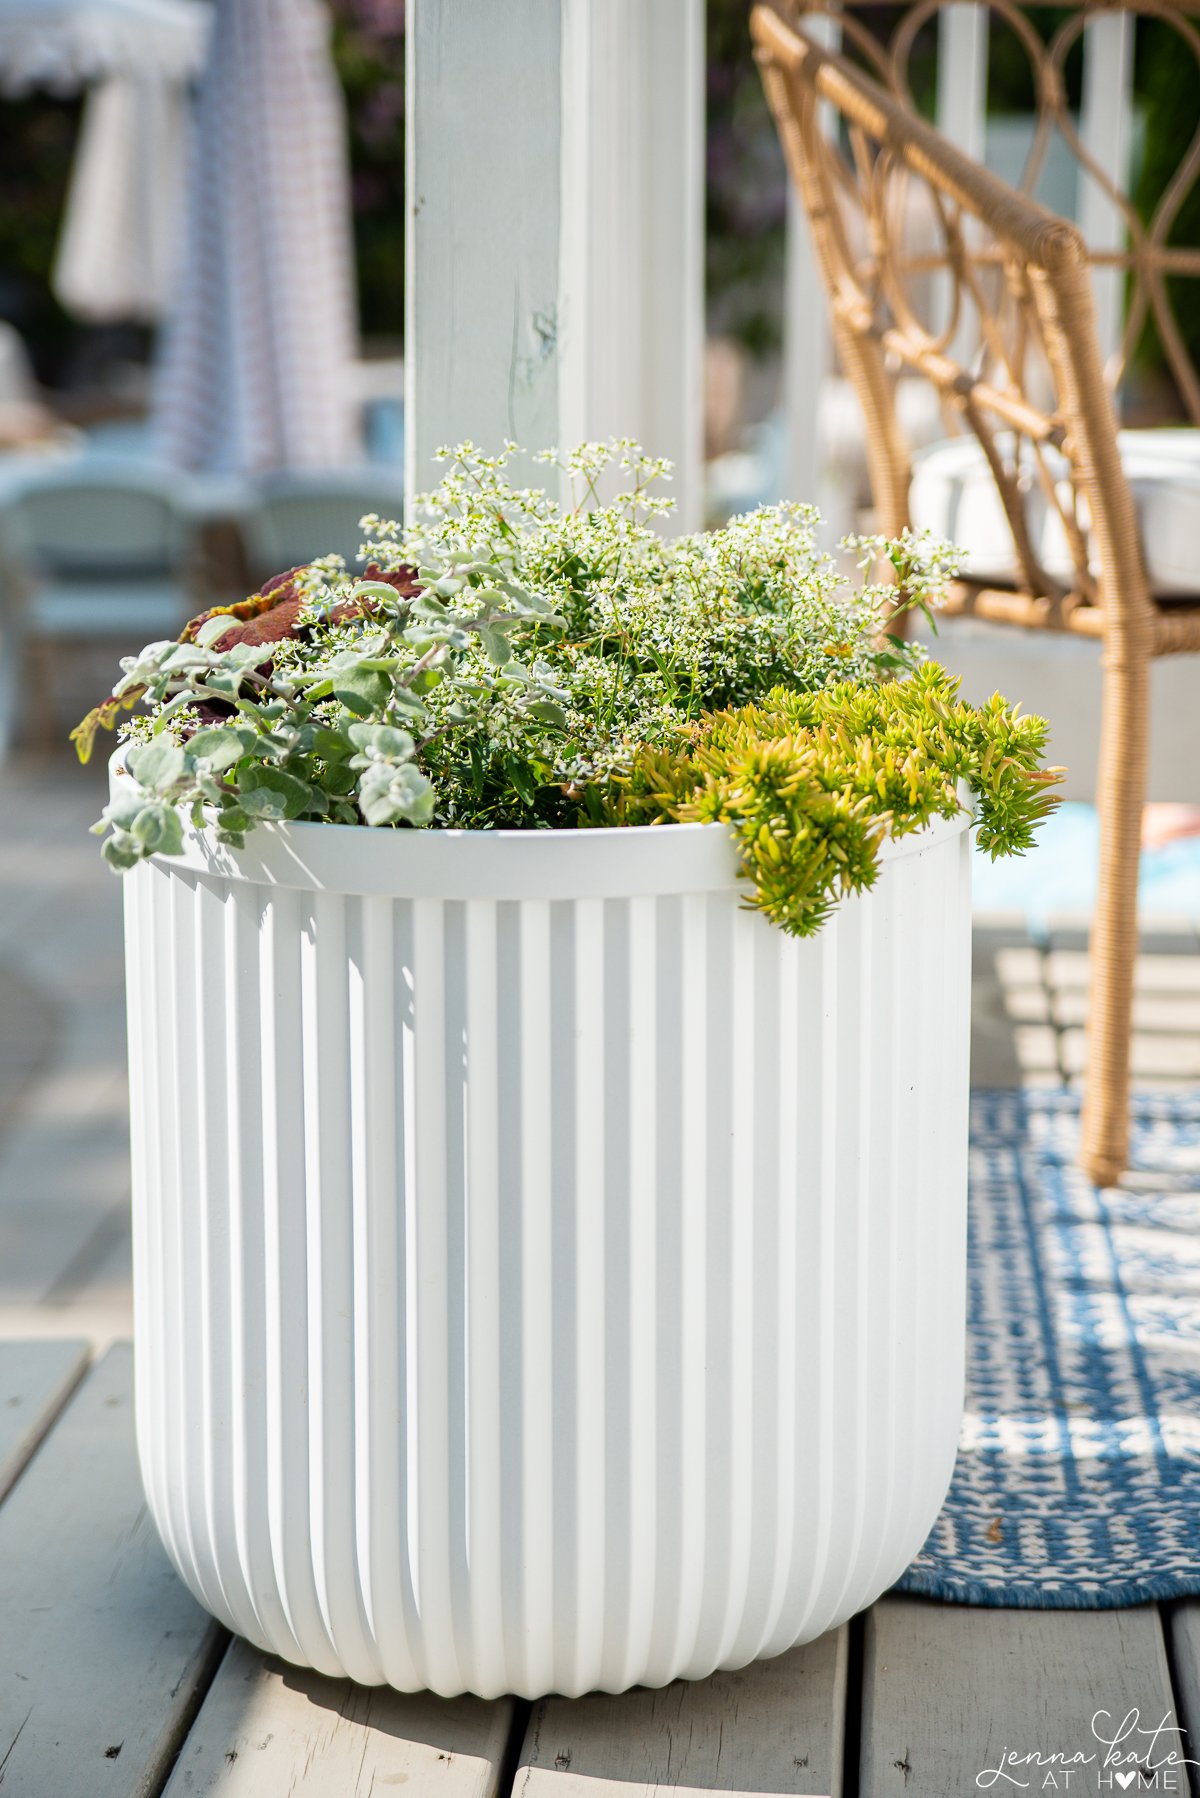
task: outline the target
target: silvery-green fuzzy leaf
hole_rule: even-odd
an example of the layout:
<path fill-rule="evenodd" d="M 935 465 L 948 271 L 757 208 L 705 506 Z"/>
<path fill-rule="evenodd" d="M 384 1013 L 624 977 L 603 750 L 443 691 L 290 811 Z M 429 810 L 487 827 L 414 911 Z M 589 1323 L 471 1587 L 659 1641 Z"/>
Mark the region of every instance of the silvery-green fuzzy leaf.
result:
<path fill-rule="evenodd" d="M 328 761 L 343 758 L 350 754 L 351 742 L 349 729 L 344 736 L 341 732 L 320 726 L 314 733 L 313 748 L 317 754 Z M 351 730 L 358 727 L 350 726 Z"/>
<path fill-rule="evenodd" d="M 163 835 L 159 845 L 159 853 L 166 855 L 177 855 L 182 853 L 184 847 L 183 834 L 183 822 L 178 812 L 172 808 L 168 811 L 164 820 Z"/>
<path fill-rule="evenodd" d="M 356 723 L 349 726 L 347 735 L 356 748 L 368 752 L 373 751 L 377 756 L 397 761 L 404 761 L 411 757 L 415 749 L 414 738 L 406 731 L 392 726 L 363 723 Z"/>
<path fill-rule="evenodd" d="M 115 872 L 122 873 L 134 867 L 144 857 L 140 845 L 124 831 L 115 833 L 104 841 L 101 847 L 102 857 Z"/>
<path fill-rule="evenodd" d="M 479 633 L 481 641 L 490 661 L 497 665 L 502 666 L 512 660 L 512 648 L 503 632 L 493 627 L 483 626 Z"/>
<path fill-rule="evenodd" d="M 560 730 L 565 730 L 567 725 L 566 715 L 560 706 L 550 701 L 540 700 L 529 704 L 526 709 L 529 714 L 544 723 Z"/>
<path fill-rule="evenodd" d="M 415 723 L 422 723 L 428 718 L 428 709 L 411 689 L 398 687 L 394 690 L 390 701 L 391 705 L 408 715 Z"/>
<path fill-rule="evenodd" d="M 431 783 L 411 764 L 401 764 L 393 768 L 374 763 L 364 774 L 360 786 L 360 803 L 366 823 L 376 826 L 404 821 L 416 825 L 427 824 L 434 813 L 434 793 Z"/>
<path fill-rule="evenodd" d="M 455 648 L 464 648 L 470 640 L 464 630 L 445 621 L 428 621 L 416 623 L 407 627 L 402 634 L 403 640 L 421 652 L 440 644 Z"/>
<path fill-rule="evenodd" d="M 283 796 L 267 787 L 260 787 L 246 791 L 241 794 L 241 807 L 249 819 L 270 820 L 280 820 L 284 818 L 286 810 L 286 803 Z"/>
<path fill-rule="evenodd" d="M 129 833 L 138 843 L 145 854 L 161 853 L 167 856 L 181 853 L 183 846 L 182 823 L 178 814 L 173 808 L 164 804 L 144 806 L 133 822 Z"/>
<path fill-rule="evenodd" d="M 338 701 L 357 716 L 365 718 L 383 706 L 387 699 L 391 684 L 386 675 L 357 663 L 347 668 L 340 669 L 333 675 L 333 692 Z"/>
<path fill-rule="evenodd" d="M 254 667 L 271 660 L 276 653 L 278 646 L 274 644 L 253 644 L 239 641 L 220 653 L 223 662 L 241 668 Z"/>
<path fill-rule="evenodd" d="M 351 589 L 351 599 L 356 600 L 379 601 L 395 605 L 404 599 L 389 583 L 371 581 L 360 581 Z"/>
<path fill-rule="evenodd" d="M 184 775 L 186 767 L 185 751 L 178 744 L 161 737 L 131 747 L 126 758 L 129 771 L 142 787 L 153 792 L 164 792 L 173 788 Z"/>
<path fill-rule="evenodd" d="M 133 688 L 150 686 L 160 678 L 163 658 L 178 646 L 169 640 L 161 640 L 148 645 L 136 656 L 121 658 L 122 677 L 113 688 L 114 696 L 120 696 Z"/>
<path fill-rule="evenodd" d="M 263 793 L 271 793 L 279 803 L 281 810 L 273 815 L 295 818 L 307 809 L 312 789 L 306 782 L 283 769 L 261 765 L 249 768 L 241 778 L 238 790 L 239 801 L 248 810 L 252 811 L 262 803 L 257 796 Z"/>
<path fill-rule="evenodd" d="M 532 673 L 546 697 L 564 705 L 570 702 L 570 692 L 557 682 L 554 666 L 540 658 L 533 663 Z"/>
<path fill-rule="evenodd" d="M 160 665 L 163 672 L 175 675 L 194 668 L 203 668 L 209 665 L 211 658 L 207 650 L 192 644 L 182 644 L 172 648 L 162 659 Z"/>
<path fill-rule="evenodd" d="M 207 619 L 195 632 L 194 641 L 200 648 L 207 648 L 219 637 L 237 623 L 229 614 L 222 614 Z"/>
<path fill-rule="evenodd" d="M 254 740 L 253 732 L 239 731 L 233 728 L 216 726 L 199 730 L 187 741 L 187 753 L 195 762 L 204 764 L 208 770 L 215 772 L 230 766 L 250 748 Z"/>
<path fill-rule="evenodd" d="M 151 805 L 142 808 L 132 822 L 129 832 L 147 852 L 152 852 L 160 846 L 165 832 L 164 817 L 170 815 L 167 807 Z"/>
<path fill-rule="evenodd" d="M 110 827 L 119 830 L 129 830 L 134 820 L 147 803 L 144 792 L 122 785 L 113 795 L 105 807 L 97 824 L 93 829 L 98 832 Z"/>

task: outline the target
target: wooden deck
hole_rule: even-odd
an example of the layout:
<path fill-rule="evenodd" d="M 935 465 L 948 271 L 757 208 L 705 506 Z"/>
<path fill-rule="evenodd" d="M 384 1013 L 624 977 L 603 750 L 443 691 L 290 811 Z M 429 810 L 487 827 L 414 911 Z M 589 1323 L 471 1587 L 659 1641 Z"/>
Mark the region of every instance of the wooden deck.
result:
<path fill-rule="evenodd" d="M 872 1798 L 960 1798 L 979 1789 L 1014 1790 L 1005 1780 L 976 1784 L 1007 1755 L 1103 1756 L 1092 1718 L 1107 1712 L 1113 1734 L 1132 1711 L 1149 1730 L 1167 1718 L 1200 1733 L 1200 1604 L 1099 1613 L 988 1611 L 893 1598 L 816 1643 L 741 1671 L 652 1691 L 535 1703 L 407 1696 L 312 1676 L 227 1637 L 193 1601 L 171 1572 L 143 1508 L 132 1438 L 130 1349 L 117 1344 L 93 1362 L 82 1342 L 0 1343 L 0 1743 L 0 1791 L 15 1798 L 136 1798 L 220 1793 L 223 1798 L 378 1798 L 404 1785 L 423 1798 L 666 1798 L 666 1794 L 870 1794 Z M 1047 1787 L 1045 1772 L 1009 1767 L 1031 1789 L 1095 1793 L 1122 1789 L 1091 1760 Z M 1152 1750 L 1155 1765 L 1182 1748 L 1170 1722 Z M 1136 1790 L 1187 1792 L 1186 1774 L 1176 1770 L 1173 1783 L 1136 1781 Z"/>
<path fill-rule="evenodd" d="M 196 1606 L 170 1571 L 143 1508 L 132 1441 L 126 1128 L 119 885 L 102 867 L 86 828 L 102 802 L 99 774 L 49 762 L 6 770 L 0 806 L 0 1798 L 116 1798 L 214 1793 L 230 1798 L 411 1793 L 536 1798 L 649 1798 L 649 1794 L 871 1794 L 873 1798 L 961 1798 L 978 1790 L 1108 1794 L 1123 1785 L 1095 1763 L 1018 1767 L 988 1782 L 1004 1755 L 1102 1755 L 1091 1724 L 1097 1711 L 1153 1729 L 1167 1715 L 1187 1728 L 1200 1760 L 1200 1603 L 1108 1613 L 1021 1613 L 890 1599 L 821 1642 L 741 1672 L 655 1692 L 528 1704 L 402 1696 L 312 1677 L 230 1640 Z M 1065 918 L 1036 941 L 1018 919 L 990 919 L 976 933 L 974 1079 L 992 1086 L 1079 1079 L 1086 973 L 1083 920 Z M 1135 1066 L 1141 1080 L 1160 1087 L 1200 1080 L 1200 955 L 1194 920 L 1159 921 L 1140 967 Z M 1125 1790 L 1187 1791 L 1184 1771 L 1123 1786 Z M 1171 1742 L 1170 1728 L 1153 1749 L 1161 1763 Z"/>

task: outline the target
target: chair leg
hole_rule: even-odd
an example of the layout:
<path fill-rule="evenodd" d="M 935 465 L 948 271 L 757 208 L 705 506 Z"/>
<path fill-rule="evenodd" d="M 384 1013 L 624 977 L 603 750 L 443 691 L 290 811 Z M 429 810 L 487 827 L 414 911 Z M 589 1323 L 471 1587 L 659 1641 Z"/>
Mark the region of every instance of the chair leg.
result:
<path fill-rule="evenodd" d="M 1103 690 L 1097 803 L 1100 829 L 1099 881 L 1090 942 L 1091 965 L 1086 1080 L 1079 1164 L 1098 1186 L 1115 1184 L 1126 1167 L 1128 1154 L 1130 1059 L 1135 963 L 1138 950 L 1137 894 L 1143 805 L 1147 770 L 1149 660 L 1130 645 L 1106 641 L 1103 665 Z"/>

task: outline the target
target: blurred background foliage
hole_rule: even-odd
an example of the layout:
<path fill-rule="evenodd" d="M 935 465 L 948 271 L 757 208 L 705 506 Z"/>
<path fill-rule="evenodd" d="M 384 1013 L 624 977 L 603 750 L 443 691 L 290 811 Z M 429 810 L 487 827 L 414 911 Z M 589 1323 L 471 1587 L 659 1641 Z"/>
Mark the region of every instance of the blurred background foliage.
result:
<path fill-rule="evenodd" d="M 404 0 L 331 0 L 334 60 L 346 94 L 361 328 L 366 335 L 397 339 L 402 335 L 404 276 L 404 116 Z"/>
<path fill-rule="evenodd" d="M 786 184 L 782 161 L 749 47 L 748 0 L 707 0 L 707 297 L 709 332 L 733 338 L 757 362 L 774 359 L 781 343 Z M 84 383 L 105 355 L 145 353 L 144 334 L 127 330 L 96 332 L 68 318 L 51 294 L 49 278 L 80 115 L 80 102 L 40 95 L 4 105 L 0 145 L 0 314 L 16 325 L 30 347 L 39 376 L 48 386 L 69 388 Z M 404 258 L 404 0 L 330 0 L 335 59 L 347 95 L 361 320 L 366 336 L 398 342 L 402 329 Z M 1200 122 L 1197 65 L 1170 21 L 1144 17 L 1139 24 L 1136 88 L 1141 154 L 1134 195 L 1143 217 L 1149 216 Z M 989 104 L 999 112 L 1021 112 L 1032 104 L 1032 80 L 1026 56 L 1011 31 L 993 22 Z M 1200 281 L 1173 283 L 1181 327 L 1194 358 L 1200 355 Z M 936 26 L 931 22 L 914 55 L 913 86 L 919 103 L 931 110 Z M 1200 242 L 1200 192 L 1193 190 L 1180 212 L 1170 241 Z M 1152 326 L 1139 348 L 1139 365 L 1149 380 L 1161 376 L 1162 358 Z M 885 39 L 896 17 L 894 4 L 859 8 L 868 27 Z M 1068 8 L 1032 8 L 1037 28 L 1048 34 Z M 1067 67 L 1068 95 L 1078 98 L 1080 58 L 1075 53 Z"/>
<path fill-rule="evenodd" d="M 748 0 L 708 0 L 708 124 L 707 259 L 709 330 L 733 335 L 751 355 L 766 356 L 780 345 L 786 178 L 747 41 Z M 1142 221 L 1149 220 L 1200 128 L 1200 66 L 1170 19 L 1142 15 L 1137 24 L 1135 74 L 1136 157 L 1132 197 Z M 1002 115 L 1031 113 L 1035 105 L 1034 76 L 1028 56 L 1013 30 L 993 14 L 989 38 L 989 111 Z M 1149 412 L 1160 414 L 1179 410 L 1154 323 L 1147 322 L 1134 358 L 1139 388 L 1151 394 Z M 914 99 L 926 116 L 934 115 L 937 21 L 933 16 L 918 35 L 909 70 Z M 1200 363 L 1200 280 L 1179 277 L 1167 283 L 1179 327 L 1193 362 Z M 1200 186 L 1187 194 L 1167 241 L 1192 247 L 1200 244 Z M 855 7 L 856 14 L 881 44 L 889 39 L 900 10 L 895 3 Z M 1077 7 L 1032 6 L 1025 9 L 1046 41 Z M 1082 89 L 1083 46 L 1077 42 L 1067 57 L 1064 73 L 1069 106 L 1078 108 Z"/>
<path fill-rule="evenodd" d="M 1139 35 L 1136 75 L 1137 94 L 1146 111 L 1142 158 L 1133 196 L 1142 220 L 1149 220 L 1193 141 L 1200 133 L 1200 68 L 1190 47 L 1182 43 L 1177 28 L 1164 19 L 1144 20 Z M 1200 279 L 1169 276 L 1166 287 L 1191 363 L 1200 368 Z M 1200 245 L 1200 185 L 1193 183 L 1166 238 L 1169 243 L 1190 248 Z M 1148 323 L 1137 352 L 1140 367 L 1163 383 L 1170 382 L 1156 327 Z"/>
<path fill-rule="evenodd" d="M 75 323 L 59 306 L 50 288 L 50 275 L 82 108 L 81 102 L 39 94 L 28 98 L 0 100 L 0 314 L 19 330 L 31 354 L 39 381 L 52 386 L 60 385 L 68 375 L 77 332 Z"/>

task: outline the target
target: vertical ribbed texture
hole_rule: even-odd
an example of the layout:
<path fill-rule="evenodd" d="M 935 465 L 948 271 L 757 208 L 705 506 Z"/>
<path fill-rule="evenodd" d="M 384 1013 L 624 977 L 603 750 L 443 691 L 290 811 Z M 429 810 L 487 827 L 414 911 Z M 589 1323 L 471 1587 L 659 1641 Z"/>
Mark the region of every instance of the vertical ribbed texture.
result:
<path fill-rule="evenodd" d="M 538 1695 L 702 1675 L 818 1635 L 888 1587 L 919 1547 L 942 1501 L 956 1446 L 963 1352 L 970 848 L 965 833 L 889 861 L 872 895 L 846 904 L 814 939 L 797 943 L 740 907 L 738 890 L 618 899 L 409 899 L 281 889 L 150 864 L 127 882 L 140 1448 L 148 1499 L 169 1553 L 196 1596 L 233 1628 L 282 1656 L 371 1684 Z"/>

